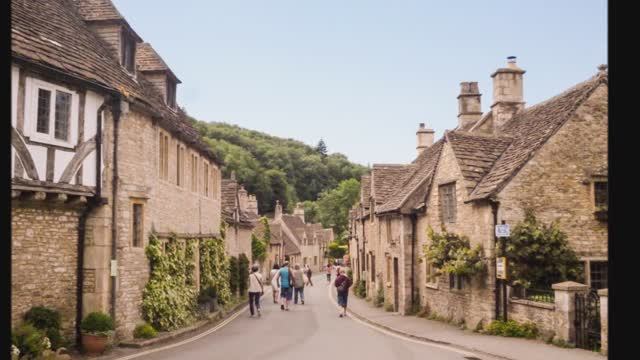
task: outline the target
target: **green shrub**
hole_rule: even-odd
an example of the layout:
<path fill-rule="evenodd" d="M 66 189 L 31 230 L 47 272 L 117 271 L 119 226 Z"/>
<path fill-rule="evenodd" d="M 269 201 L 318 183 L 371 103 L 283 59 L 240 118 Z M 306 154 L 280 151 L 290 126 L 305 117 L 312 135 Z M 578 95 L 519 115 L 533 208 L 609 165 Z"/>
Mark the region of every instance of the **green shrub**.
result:
<path fill-rule="evenodd" d="M 12 343 L 17 347 L 20 352 L 20 358 L 35 358 L 41 355 L 43 351 L 48 349 L 50 346 L 44 332 L 39 330 L 31 324 L 25 323 L 12 330 Z"/>
<path fill-rule="evenodd" d="M 137 325 L 133 332 L 134 338 L 139 338 L 148 339 L 153 338 L 157 336 L 157 332 L 150 324 L 146 323 L 142 324 Z"/>
<path fill-rule="evenodd" d="M 348 278 L 353 279 L 353 273 L 352 269 L 349 268 L 347 271 L 347 274 L 346 274 Z"/>
<path fill-rule="evenodd" d="M 239 255 L 238 260 L 238 288 L 240 296 L 243 296 L 247 294 L 249 278 L 249 259 L 244 253 Z"/>
<path fill-rule="evenodd" d="M 503 321 L 499 320 L 495 320 L 490 323 L 487 327 L 486 331 L 488 334 L 510 337 L 536 338 L 538 334 L 538 330 L 536 325 L 533 322 L 519 323 L 513 320 Z"/>
<path fill-rule="evenodd" d="M 238 258 L 237 258 L 233 256 L 229 258 L 229 288 L 231 292 L 232 295 L 237 295 L 239 286 L 238 267 Z"/>
<path fill-rule="evenodd" d="M 60 333 L 60 314 L 55 310 L 41 306 L 37 306 L 31 308 L 24 316 L 24 320 L 32 325 L 39 330 L 43 331 L 49 339 L 53 350 L 66 345 L 64 340 Z"/>
<path fill-rule="evenodd" d="M 83 332 L 92 334 L 107 335 L 114 330 L 114 325 L 113 320 L 110 315 L 102 312 L 92 312 L 85 317 L 82 321 L 80 327 Z"/>
<path fill-rule="evenodd" d="M 366 296 L 366 281 L 364 280 L 359 280 L 354 287 L 354 294 L 359 297 L 361 298 L 365 298 Z"/>
<path fill-rule="evenodd" d="M 395 309 L 394 305 L 391 303 L 385 303 L 384 306 L 384 310 L 388 312 L 393 312 Z"/>
<path fill-rule="evenodd" d="M 377 307 L 382 307 L 385 301 L 384 296 L 384 290 L 381 288 L 379 288 L 375 298 L 374 299 L 374 305 Z"/>

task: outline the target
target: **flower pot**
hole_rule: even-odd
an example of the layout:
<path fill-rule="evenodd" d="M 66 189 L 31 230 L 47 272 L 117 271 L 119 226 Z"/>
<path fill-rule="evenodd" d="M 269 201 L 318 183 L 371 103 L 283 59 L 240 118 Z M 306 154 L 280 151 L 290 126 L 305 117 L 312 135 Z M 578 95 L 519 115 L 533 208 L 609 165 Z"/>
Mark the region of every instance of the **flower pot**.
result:
<path fill-rule="evenodd" d="M 82 345 L 87 354 L 91 355 L 103 353 L 106 348 L 108 341 L 108 336 L 102 335 L 82 334 Z"/>

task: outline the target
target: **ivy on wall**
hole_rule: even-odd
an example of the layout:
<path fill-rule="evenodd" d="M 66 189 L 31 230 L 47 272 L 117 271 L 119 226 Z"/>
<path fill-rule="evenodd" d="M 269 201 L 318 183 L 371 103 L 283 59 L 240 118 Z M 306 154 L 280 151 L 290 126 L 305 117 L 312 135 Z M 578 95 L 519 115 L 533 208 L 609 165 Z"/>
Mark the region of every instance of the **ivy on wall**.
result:
<path fill-rule="evenodd" d="M 212 288 L 216 294 L 218 303 L 223 304 L 229 303 L 231 298 L 231 292 L 229 286 L 229 279 L 230 275 L 229 266 L 229 259 L 225 253 L 225 244 L 223 238 L 206 238 L 200 240 L 199 254 L 200 256 L 200 289 L 205 289 Z M 223 232 L 221 225 L 221 233 Z"/>
<path fill-rule="evenodd" d="M 482 249 L 481 244 L 471 248 L 468 237 L 448 232 L 443 225 L 441 233 L 436 233 L 430 226 L 427 230 L 427 234 L 430 242 L 424 245 L 423 250 L 426 257 L 434 266 L 439 273 L 446 273 L 464 276 L 470 276 L 479 273 L 485 269 L 485 264 L 482 258 Z"/>
<path fill-rule="evenodd" d="M 238 260 L 238 269 L 237 267 L 238 275 L 238 289 L 241 296 L 245 294 L 248 290 L 249 272 L 249 259 L 244 253 L 239 255 Z"/>
<path fill-rule="evenodd" d="M 151 271 L 149 280 L 143 292 L 142 313 L 145 320 L 151 324 L 155 329 L 165 331 L 176 329 L 188 324 L 195 318 L 197 293 L 194 282 L 193 273 L 193 240 L 178 241 L 175 234 L 171 235 L 166 244 L 164 252 L 162 242 L 152 233 L 149 243 L 145 249 L 145 253 L 151 265 Z"/>

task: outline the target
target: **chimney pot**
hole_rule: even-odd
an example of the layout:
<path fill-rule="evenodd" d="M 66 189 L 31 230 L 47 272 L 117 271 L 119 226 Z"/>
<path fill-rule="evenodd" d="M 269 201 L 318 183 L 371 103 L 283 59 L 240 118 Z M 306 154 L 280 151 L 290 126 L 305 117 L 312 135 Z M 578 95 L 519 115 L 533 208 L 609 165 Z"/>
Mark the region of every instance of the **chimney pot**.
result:
<path fill-rule="evenodd" d="M 417 147 L 418 155 L 424 150 L 432 145 L 434 141 L 434 130 L 425 128 L 425 123 L 420 123 L 418 131 L 416 132 L 417 138 Z"/>
<path fill-rule="evenodd" d="M 476 121 L 480 119 L 482 115 L 481 106 L 481 96 L 477 82 L 460 82 L 460 93 L 457 98 L 459 107 L 458 120 L 458 130 L 468 130 Z"/>

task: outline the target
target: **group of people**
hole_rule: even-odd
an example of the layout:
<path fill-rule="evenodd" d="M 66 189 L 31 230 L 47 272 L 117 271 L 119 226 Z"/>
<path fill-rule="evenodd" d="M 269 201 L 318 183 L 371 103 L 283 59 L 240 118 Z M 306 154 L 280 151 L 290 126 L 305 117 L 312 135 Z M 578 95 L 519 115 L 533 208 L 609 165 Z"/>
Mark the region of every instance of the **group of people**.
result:
<path fill-rule="evenodd" d="M 304 304 L 304 290 L 305 286 L 313 286 L 311 268 L 305 264 L 303 269 L 296 263 L 292 271 L 289 267 L 289 262 L 285 261 L 281 267 L 275 263 L 270 273 L 273 301 L 276 305 L 280 298 L 280 307 L 282 311 L 289 311 L 290 303 L 293 297 L 294 304 L 298 304 L 298 298 L 303 306 Z M 249 293 L 250 313 L 252 317 L 256 314 L 261 317 L 260 298 L 264 293 L 262 275 L 258 272 L 259 267 L 254 265 L 249 276 Z M 336 271 L 337 277 L 334 283 L 337 289 L 338 304 L 343 308 L 343 312 L 338 316 L 342 317 L 346 316 L 346 312 L 348 291 L 353 282 L 346 275 L 345 270 L 337 266 Z M 328 283 L 331 283 L 332 264 L 326 266 Z"/>

